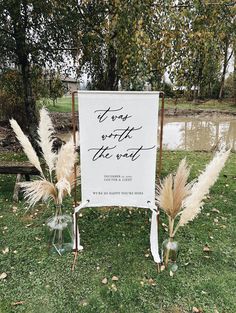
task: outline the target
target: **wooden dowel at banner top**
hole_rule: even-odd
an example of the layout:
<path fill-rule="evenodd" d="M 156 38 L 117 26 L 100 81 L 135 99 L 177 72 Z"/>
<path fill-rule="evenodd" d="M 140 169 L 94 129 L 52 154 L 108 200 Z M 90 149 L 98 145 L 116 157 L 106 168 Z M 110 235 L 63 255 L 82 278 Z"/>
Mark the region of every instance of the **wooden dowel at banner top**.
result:
<path fill-rule="evenodd" d="M 162 168 L 162 159 L 163 143 L 163 133 L 164 117 L 164 92 L 161 92 L 160 94 L 162 97 L 161 110 L 161 114 L 160 131 L 160 141 L 159 154 L 159 158 L 158 175 L 158 180 L 160 181 L 161 172 Z"/>

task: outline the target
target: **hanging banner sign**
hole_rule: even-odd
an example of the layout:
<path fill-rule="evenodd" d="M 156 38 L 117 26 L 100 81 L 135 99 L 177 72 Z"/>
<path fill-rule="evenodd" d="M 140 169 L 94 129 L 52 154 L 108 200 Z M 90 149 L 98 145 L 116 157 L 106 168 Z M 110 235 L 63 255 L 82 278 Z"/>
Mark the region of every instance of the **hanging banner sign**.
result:
<path fill-rule="evenodd" d="M 80 140 L 82 201 L 89 201 L 89 207 L 104 206 L 131 206 L 148 208 L 155 205 L 155 184 L 157 140 L 158 112 L 159 93 L 155 92 L 126 92 L 78 91 L 79 115 L 79 126 Z"/>

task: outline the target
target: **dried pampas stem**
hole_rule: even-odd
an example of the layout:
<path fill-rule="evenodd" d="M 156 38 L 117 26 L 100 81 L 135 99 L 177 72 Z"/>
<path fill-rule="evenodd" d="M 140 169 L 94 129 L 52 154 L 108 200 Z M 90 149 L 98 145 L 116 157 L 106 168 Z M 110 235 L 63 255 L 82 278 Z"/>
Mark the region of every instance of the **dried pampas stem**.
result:
<path fill-rule="evenodd" d="M 55 164 L 56 154 L 52 151 L 53 145 L 53 140 L 54 128 L 48 112 L 47 109 L 43 108 L 40 111 L 40 120 L 38 130 L 39 139 L 39 143 L 42 149 L 43 155 L 48 167 L 51 180 L 52 180 L 52 171 L 54 168 Z"/>
<path fill-rule="evenodd" d="M 44 175 L 40 164 L 39 159 L 29 140 L 20 127 L 16 121 L 17 120 L 11 119 L 10 122 L 11 126 L 13 129 L 15 133 L 17 138 L 22 146 L 24 151 L 28 158 L 31 163 L 36 167 L 43 177 L 44 177 Z"/>
<path fill-rule="evenodd" d="M 69 182 L 66 178 L 62 178 L 55 184 L 57 185 L 55 185 L 58 190 L 58 201 L 60 205 L 62 202 L 62 198 L 63 200 L 64 195 L 69 194 L 70 196 L 71 190 L 71 186 Z"/>

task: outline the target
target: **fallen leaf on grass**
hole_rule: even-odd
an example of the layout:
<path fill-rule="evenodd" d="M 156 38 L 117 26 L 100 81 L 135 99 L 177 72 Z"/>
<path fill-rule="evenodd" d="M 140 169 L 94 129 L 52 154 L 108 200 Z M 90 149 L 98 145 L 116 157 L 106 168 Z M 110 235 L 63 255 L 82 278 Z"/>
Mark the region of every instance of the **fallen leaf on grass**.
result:
<path fill-rule="evenodd" d="M 107 284 L 108 282 L 107 278 L 104 278 L 102 281 L 103 284 Z"/>
<path fill-rule="evenodd" d="M 192 313 L 203 313 L 203 312 L 202 308 L 193 307 L 192 309 Z"/>
<path fill-rule="evenodd" d="M 15 206 L 14 207 L 13 205 L 12 210 L 14 214 L 16 212 L 18 208 Z"/>
<path fill-rule="evenodd" d="M 7 246 L 6 248 L 2 250 L 2 252 L 3 254 L 7 254 L 9 252 L 9 248 Z"/>
<path fill-rule="evenodd" d="M 80 305 L 85 306 L 89 305 L 88 304 L 87 300 L 81 300 L 80 303 Z"/>
<path fill-rule="evenodd" d="M 29 225 L 28 223 L 25 227 L 27 228 L 31 226 L 32 225 L 33 225 L 31 222 Z"/>
<path fill-rule="evenodd" d="M 0 274 L 0 280 L 3 279 L 5 279 L 7 276 L 8 275 L 4 272 Z"/>
<path fill-rule="evenodd" d="M 218 209 L 214 208 L 210 211 L 217 213 L 221 213 L 220 212 Z"/>
<path fill-rule="evenodd" d="M 148 280 L 148 284 L 152 286 L 156 286 L 156 285 L 155 281 L 151 278 L 149 279 Z"/>
<path fill-rule="evenodd" d="M 112 281 L 118 281 L 119 279 L 117 276 L 113 276 L 112 279 Z"/>
<path fill-rule="evenodd" d="M 210 247 L 206 244 L 203 249 L 204 252 L 211 252 L 211 251 Z"/>
<path fill-rule="evenodd" d="M 13 303 L 12 302 L 12 306 L 14 306 L 21 305 L 25 303 L 24 301 L 18 301 Z"/>
<path fill-rule="evenodd" d="M 112 290 L 117 291 L 117 288 L 115 284 L 112 284 L 111 287 Z"/>

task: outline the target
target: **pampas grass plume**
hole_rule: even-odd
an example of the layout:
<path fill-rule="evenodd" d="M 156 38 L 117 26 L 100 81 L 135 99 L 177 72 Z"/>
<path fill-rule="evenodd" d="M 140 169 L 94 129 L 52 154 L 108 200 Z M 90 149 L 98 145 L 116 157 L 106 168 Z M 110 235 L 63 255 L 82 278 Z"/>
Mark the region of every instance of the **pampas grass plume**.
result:
<path fill-rule="evenodd" d="M 52 151 L 53 145 L 53 139 L 52 137 L 54 132 L 54 128 L 48 112 L 47 109 L 43 108 L 40 111 L 40 120 L 38 130 L 39 139 L 39 143 L 42 149 L 43 155 L 48 167 L 50 176 L 51 177 L 55 164 L 56 154 Z"/>
<path fill-rule="evenodd" d="M 218 178 L 220 172 L 224 166 L 227 159 L 229 158 L 230 150 L 226 151 L 222 151 L 218 152 L 212 160 L 206 167 L 204 172 L 199 176 L 197 181 L 193 185 L 190 192 L 190 195 L 184 200 L 183 205 L 184 208 L 180 217 L 179 226 L 183 226 L 194 219 L 200 212 L 203 204 L 202 200 L 204 199 L 209 192 L 211 187 L 212 187 Z"/>
<path fill-rule="evenodd" d="M 172 215 L 173 207 L 173 194 L 172 190 L 173 182 L 173 178 L 172 174 L 170 174 L 164 179 L 163 183 L 161 183 L 160 187 L 156 187 L 158 188 L 158 192 L 157 201 L 158 205 L 163 209 L 168 216 L 170 216 Z"/>
<path fill-rule="evenodd" d="M 24 197 L 31 207 L 41 200 L 45 201 L 49 199 L 52 199 L 56 205 L 61 205 L 64 196 L 71 193 L 71 189 L 76 186 L 77 177 L 80 173 L 79 167 L 76 167 L 76 175 L 75 174 L 74 169 L 77 159 L 77 154 L 74 147 L 77 145 L 78 135 L 76 133 L 76 142 L 74 143 L 72 135 L 68 142 L 62 147 L 57 156 L 52 150 L 54 129 L 48 112 L 45 108 L 40 110 L 40 121 L 38 129 L 39 143 L 42 149 L 43 156 L 48 166 L 51 182 L 46 179 L 42 170 L 39 159 L 28 138 L 24 134 L 18 124 L 14 119 L 10 120 L 11 125 L 29 160 L 40 172 L 42 176 L 41 179 L 29 182 L 23 182 L 20 184 L 24 191 Z M 53 174 L 56 174 L 56 179 L 57 183 L 53 183 Z"/>
<path fill-rule="evenodd" d="M 192 185 L 187 184 L 188 177 L 189 177 L 190 169 L 187 165 L 185 157 L 180 163 L 175 176 L 174 178 L 173 187 L 173 216 L 176 216 L 179 212 L 182 206 L 183 201 L 190 192 L 190 186 Z"/>
<path fill-rule="evenodd" d="M 181 209 L 182 203 L 184 199 L 189 193 L 190 186 L 186 183 L 189 175 L 189 169 L 184 158 L 180 163 L 174 178 L 172 174 L 168 175 L 157 189 L 157 203 L 165 212 L 170 218 L 174 219 Z"/>
<path fill-rule="evenodd" d="M 29 160 L 38 170 L 42 175 L 43 176 L 44 176 L 40 163 L 39 159 L 29 140 L 20 127 L 16 121 L 17 120 L 11 119 L 10 122 L 11 126 L 13 129 L 15 133 L 17 138 L 22 146 L 24 151 L 27 156 Z"/>
<path fill-rule="evenodd" d="M 67 179 L 68 181 L 73 171 L 74 165 L 76 162 L 77 157 L 77 153 L 75 151 L 75 146 L 73 140 L 73 136 L 71 136 L 70 140 L 63 146 L 62 146 L 60 151 L 59 152 L 58 156 L 55 171 L 56 169 L 56 176 L 58 181 L 59 181 L 63 178 Z"/>
<path fill-rule="evenodd" d="M 56 204 L 57 200 L 57 192 L 55 186 L 50 182 L 44 179 L 40 180 L 36 180 L 31 182 L 24 182 L 20 183 L 21 186 L 24 190 L 24 196 L 27 202 L 29 203 L 30 207 L 34 206 L 37 202 L 41 200 L 45 201 L 51 198 Z"/>

